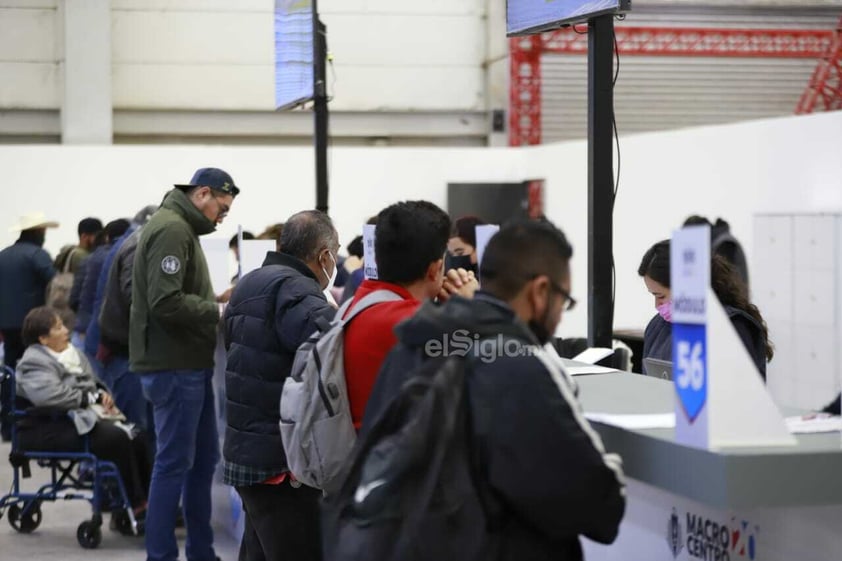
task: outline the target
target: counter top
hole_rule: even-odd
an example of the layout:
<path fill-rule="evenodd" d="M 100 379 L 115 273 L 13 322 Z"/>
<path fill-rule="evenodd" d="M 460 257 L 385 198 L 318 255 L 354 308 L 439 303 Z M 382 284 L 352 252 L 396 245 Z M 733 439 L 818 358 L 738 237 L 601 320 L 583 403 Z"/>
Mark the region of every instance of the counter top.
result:
<path fill-rule="evenodd" d="M 629 430 L 596 422 L 591 423 L 601 435 L 608 451 L 619 453 L 623 458 L 625 474 L 634 479 L 715 507 L 737 509 L 842 504 L 842 435 L 835 433 L 797 435 L 797 446 L 736 448 L 708 451 L 676 443 L 673 429 Z M 623 414 L 665 413 L 674 411 L 674 390 L 672 382 L 625 372 L 580 376 L 575 378 L 580 388 L 579 397 L 585 412 Z M 783 411 L 787 416 L 798 413 Z"/>

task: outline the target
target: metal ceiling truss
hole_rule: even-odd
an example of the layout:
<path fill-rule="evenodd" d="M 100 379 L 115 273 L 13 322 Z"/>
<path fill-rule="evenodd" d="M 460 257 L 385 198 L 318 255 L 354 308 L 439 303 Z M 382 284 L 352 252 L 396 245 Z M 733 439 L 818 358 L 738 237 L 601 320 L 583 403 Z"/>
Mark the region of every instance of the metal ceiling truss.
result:
<path fill-rule="evenodd" d="M 822 57 L 809 82 L 807 87 L 796 108 L 796 114 L 802 114 L 811 113 L 819 109 L 825 111 L 842 110 L 842 16 L 840 18 L 831 43 Z"/>

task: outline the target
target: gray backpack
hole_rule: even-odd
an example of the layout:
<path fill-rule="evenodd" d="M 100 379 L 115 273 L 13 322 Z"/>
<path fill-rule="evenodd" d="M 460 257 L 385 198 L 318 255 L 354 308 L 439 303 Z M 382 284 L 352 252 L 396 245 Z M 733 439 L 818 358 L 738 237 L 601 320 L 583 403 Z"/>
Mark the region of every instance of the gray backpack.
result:
<path fill-rule="evenodd" d="M 351 304 L 350 300 L 341 307 L 329 327 L 317 332 L 297 349 L 290 376 L 285 381 L 280 402 L 280 430 L 288 467 L 297 480 L 306 485 L 328 492 L 356 443 L 356 434 L 351 415 L 344 369 L 344 329 L 353 318 L 366 309 L 379 303 L 402 300 L 400 296 L 388 290 L 378 290 L 362 298 L 353 308 L 347 318 L 342 319 Z"/>

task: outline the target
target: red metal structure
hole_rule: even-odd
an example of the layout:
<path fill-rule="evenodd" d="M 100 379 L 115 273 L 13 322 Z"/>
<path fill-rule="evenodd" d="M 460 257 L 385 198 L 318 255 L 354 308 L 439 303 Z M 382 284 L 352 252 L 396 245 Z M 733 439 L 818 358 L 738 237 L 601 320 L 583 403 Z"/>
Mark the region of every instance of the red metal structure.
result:
<path fill-rule="evenodd" d="M 541 144 L 541 82 L 540 59 L 542 52 L 542 36 L 538 35 L 513 38 L 510 41 L 510 80 L 509 143 L 513 146 Z"/>
<path fill-rule="evenodd" d="M 614 29 L 620 55 L 736 57 L 797 58 L 826 58 L 811 81 L 812 101 L 805 102 L 805 106 L 815 107 L 816 100 L 822 98 L 826 108 L 839 108 L 842 103 L 842 67 L 840 63 L 840 32 L 817 30 L 687 28 L 666 28 L 618 26 Z M 541 77 L 540 58 L 543 53 L 574 54 L 586 54 L 588 49 L 587 27 L 583 25 L 581 29 L 567 28 L 539 35 L 511 38 L 510 43 L 510 118 L 509 143 L 513 146 L 541 144 Z"/>
<path fill-rule="evenodd" d="M 809 83 L 796 108 L 796 114 L 803 114 L 815 112 L 820 103 L 824 111 L 842 110 L 842 16 L 838 22 L 832 43 L 827 50 L 811 78 Z"/>

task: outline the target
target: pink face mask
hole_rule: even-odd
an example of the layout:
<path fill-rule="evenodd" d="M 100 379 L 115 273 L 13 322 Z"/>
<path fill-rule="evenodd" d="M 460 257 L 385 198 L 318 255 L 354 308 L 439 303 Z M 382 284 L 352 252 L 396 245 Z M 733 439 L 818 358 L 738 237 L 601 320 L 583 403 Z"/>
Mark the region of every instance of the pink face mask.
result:
<path fill-rule="evenodd" d="M 667 301 L 657 306 L 656 307 L 658 314 L 666 321 L 672 323 L 672 316 L 671 301 Z"/>

